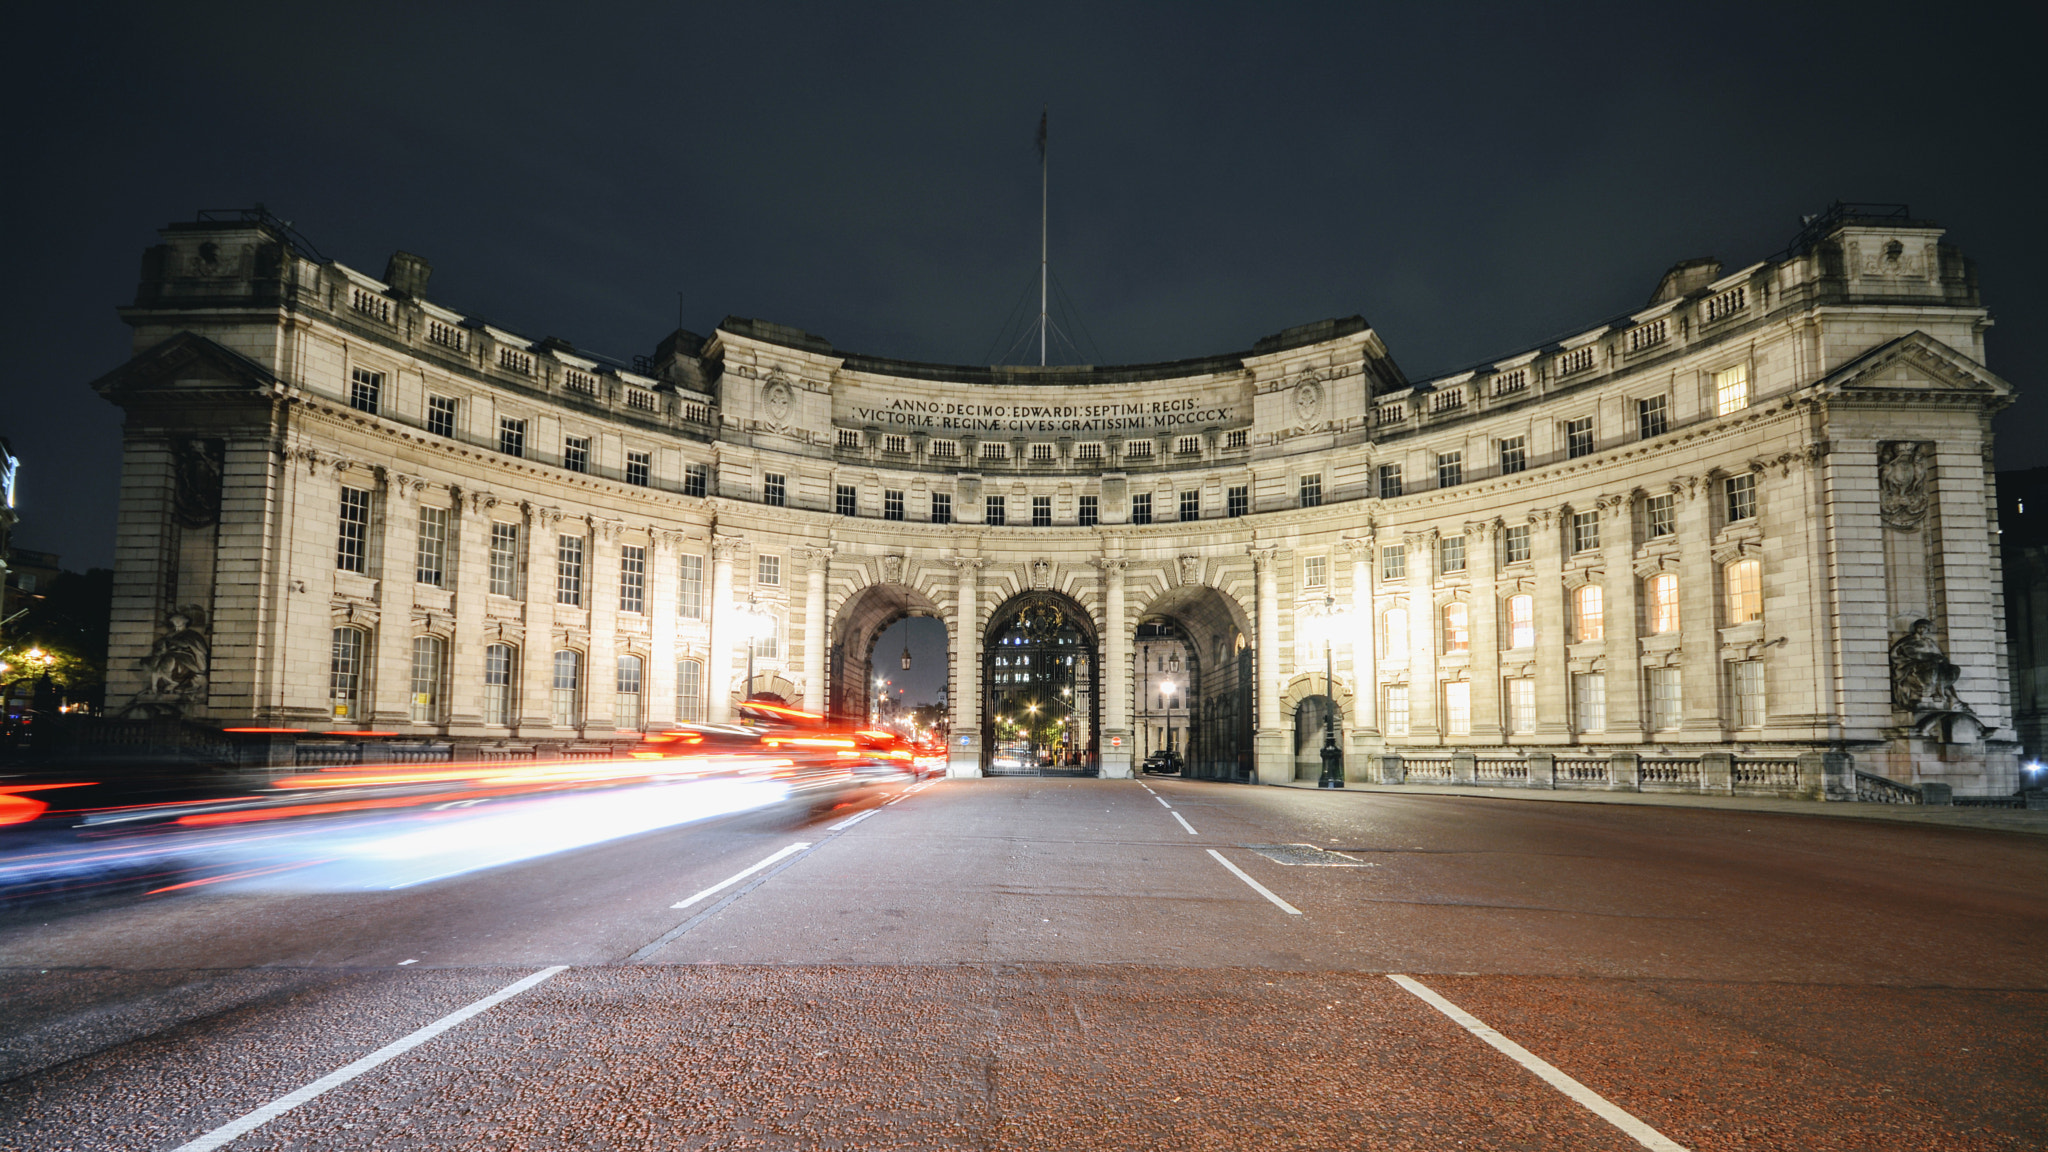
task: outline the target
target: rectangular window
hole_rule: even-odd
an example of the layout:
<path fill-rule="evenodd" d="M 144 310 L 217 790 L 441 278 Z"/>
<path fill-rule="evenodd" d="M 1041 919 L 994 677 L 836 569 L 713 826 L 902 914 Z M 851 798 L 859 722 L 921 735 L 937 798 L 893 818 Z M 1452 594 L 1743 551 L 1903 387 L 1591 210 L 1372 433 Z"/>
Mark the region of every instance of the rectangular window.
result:
<path fill-rule="evenodd" d="M 1466 538 L 1462 535 L 1444 537 L 1440 542 L 1439 550 L 1440 572 L 1446 574 L 1463 572 L 1466 568 Z"/>
<path fill-rule="evenodd" d="M 787 483 L 785 475 L 777 473 L 763 473 L 762 495 L 763 503 L 778 507 L 786 506 L 787 498 Z"/>
<path fill-rule="evenodd" d="M 1152 497 L 1150 493 L 1133 495 L 1131 499 L 1131 513 L 1130 517 L 1133 524 L 1152 524 Z"/>
<path fill-rule="evenodd" d="M 885 490 L 883 500 L 883 519 L 890 521 L 903 521 L 905 517 L 904 491 L 900 490 Z"/>
<path fill-rule="evenodd" d="M 333 629 L 330 674 L 330 691 L 333 716 L 338 719 L 360 719 L 362 710 L 361 692 L 364 667 L 365 633 L 359 628 L 341 627 Z"/>
<path fill-rule="evenodd" d="M 419 517 L 416 544 L 416 582 L 437 587 L 444 586 L 448 519 L 449 510 L 444 507 L 422 506 L 419 510 Z"/>
<path fill-rule="evenodd" d="M 1638 400 L 1639 431 L 1641 439 L 1648 439 L 1663 435 L 1669 430 L 1667 396 L 1659 395 Z"/>
<path fill-rule="evenodd" d="M 513 650 L 509 645 L 493 644 L 486 647 L 483 678 L 483 719 L 485 723 L 502 726 L 510 724 L 511 714 L 510 704 L 513 668 Z"/>
<path fill-rule="evenodd" d="M 557 603 L 572 606 L 581 606 L 585 550 L 585 539 L 580 536 L 560 535 L 558 539 L 557 590 Z"/>
<path fill-rule="evenodd" d="M 856 486 L 838 484 L 835 488 L 835 510 L 838 515 L 852 517 L 858 515 L 858 495 Z"/>
<path fill-rule="evenodd" d="M 438 721 L 445 650 L 445 643 L 441 638 L 430 636 L 414 637 L 412 652 L 410 717 L 413 723 L 431 724 Z"/>
<path fill-rule="evenodd" d="M 383 375 L 360 368 L 353 368 L 351 376 L 350 407 L 374 415 L 378 413 Z"/>
<path fill-rule="evenodd" d="M 500 421 L 498 449 L 502 454 L 515 457 L 523 457 L 526 425 L 524 420 L 507 417 L 501 417 Z"/>
<path fill-rule="evenodd" d="M 454 437 L 456 422 L 456 402 L 454 398 L 439 396 L 429 396 L 427 412 L 427 429 L 430 434 L 445 437 Z"/>
<path fill-rule="evenodd" d="M 764 554 L 757 556 L 756 576 L 755 581 L 758 586 L 781 586 L 782 580 L 779 555 Z"/>
<path fill-rule="evenodd" d="M 1325 587 L 1326 581 L 1327 561 L 1325 557 L 1311 556 L 1303 559 L 1303 587 L 1309 589 L 1321 589 Z"/>
<path fill-rule="evenodd" d="M 1762 605 L 1760 560 L 1751 558 L 1739 560 L 1724 568 L 1728 622 L 1732 626 L 1761 619 Z"/>
<path fill-rule="evenodd" d="M 624 613 L 644 614 L 646 591 L 646 549 L 641 546 L 626 545 L 621 548 L 619 611 Z"/>
<path fill-rule="evenodd" d="M 344 486 L 340 490 L 340 510 L 337 555 L 337 569 L 344 571 L 360 573 L 366 572 L 371 493 L 367 490 Z"/>
<path fill-rule="evenodd" d="M 703 498 L 708 494 L 708 466 L 701 464 L 689 464 L 684 466 L 683 496 Z"/>
<path fill-rule="evenodd" d="M 1577 721 L 1577 731 L 1581 733 L 1597 733 L 1605 730 L 1605 696 L 1604 673 L 1585 673 L 1573 676 L 1575 713 Z"/>
<path fill-rule="evenodd" d="M 780 633 L 781 621 L 769 612 L 760 632 L 752 638 L 752 651 L 756 658 L 776 659 L 780 657 Z"/>
<path fill-rule="evenodd" d="M 1407 736 L 1409 732 L 1409 690 L 1407 685 L 1390 685 L 1385 688 L 1385 702 L 1384 717 L 1386 734 L 1390 736 Z"/>
<path fill-rule="evenodd" d="M 616 731 L 636 731 L 641 726 L 640 706 L 643 683 L 643 663 L 638 655 L 620 655 L 617 659 L 615 683 L 613 726 Z"/>
<path fill-rule="evenodd" d="M 1593 418 L 1588 416 L 1566 422 L 1565 427 L 1568 458 L 1577 458 L 1589 455 L 1594 451 Z"/>
<path fill-rule="evenodd" d="M 1462 452 L 1438 453 L 1437 460 L 1437 484 L 1440 489 L 1456 486 L 1462 483 Z"/>
<path fill-rule="evenodd" d="M 489 594 L 516 598 L 519 594 L 520 524 L 493 521 L 491 525 L 489 551 Z"/>
<path fill-rule="evenodd" d="M 1509 731 L 1515 734 L 1525 734 L 1533 732 L 1535 721 L 1535 684 L 1532 678 L 1515 678 L 1506 681 L 1507 722 Z"/>
<path fill-rule="evenodd" d="M 1095 495 L 1081 495 L 1079 499 L 1079 506 L 1078 510 L 1080 526 L 1096 526 L 1099 521 L 1099 497 Z"/>
<path fill-rule="evenodd" d="M 1681 689 L 1680 669 L 1675 667 L 1648 669 L 1648 684 L 1650 703 L 1650 722 L 1653 731 L 1668 731 L 1680 728 L 1683 708 Z"/>
<path fill-rule="evenodd" d="M 1764 721 L 1765 707 L 1763 663 L 1759 660 L 1746 660 L 1731 663 L 1732 695 L 1735 707 L 1735 722 L 1737 727 L 1750 728 L 1761 727 Z"/>
<path fill-rule="evenodd" d="M 1467 681 L 1451 681 L 1442 685 L 1447 733 L 1454 736 L 1469 736 L 1471 732 L 1471 684 Z"/>
<path fill-rule="evenodd" d="M 703 556 L 693 554 L 684 554 L 679 557 L 679 579 L 677 603 L 678 617 L 686 619 L 703 619 L 704 577 Z"/>
<path fill-rule="evenodd" d="M 1731 523 L 1752 519 L 1756 514 L 1755 474 L 1743 474 L 1726 478 L 1725 483 L 1727 521 Z"/>
<path fill-rule="evenodd" d="M 953 519 L 952 510 L 952 498 L 949 493 L 934 493 L 930 497 L 930 522 L 940 524 L 951 523 Z"/>
<path fill-rule="evenodd" d="M 1224 445 L 1225 449 L 1240 449 L 1248 447 L 1249 430 L 1240 429 L 1226 432 Z"/>
<path fill-rule="evenodd" d="M 1582 512 L 1571 514 L 1570 529 L 1573 555 L 1596 550 L 1600 547 L 1598 517 L 1597 512 Z"/>
<path fill-rule="evenodd" d="M 584 437 L 566 437 L 564 441 L 563 458 L 563 465 L 566 470 L 579 473 L 587 473 L 589 469 L 590 443 L 589 439 Z"/>
<path fill-rule="evenodd" d="M 700 722 L 703 717 L 702 664 L 695 660 L 685 660 L 678 663 L 676 685 L 676 718 L 679 723 Z"/>
<path fill-rule="evenodd" d="M 1504 563 L 1511 564 L 1530 561 L 1532 552 L 1532 533 L 1531 526 L 1525 524 L 1506 528 L 1503 534 L 1503 549 Z"/>
<path fill-rule="evenodd" d="M 1227 494 L 1227 515 L 1232 518 L 1246 516 L 1249 510 L 1249 485 L 1244 485 L 1229 487 Z"/>
<path fill-rule="evenodd" d="M 1517 436 L 1499 440 L 1499 464 L 1501 475 L 1507 475 L 1519 473 L 1527 469 L 1526 436 Z"/>
<path fill-rule="evenodd" d="M 1749 404 L 1749 383 L 1746 365 L 1737 365 L 1715 373 L 1713 378 L 1715 393 L 1717 415 L 1726 416 L 1747 408 Z"/>
<path fill-rule="evenodd" d="M 1378 484 L 1379 496 L 1383 499 L 1395 498 L 1403 495 L 1403 486 L 1402 467 L 1397 464 L 1383 464 L 1378 467 Z"/>
<path fill-rule="evenodd" d="M 1031 501 L 1031 526 L 1036 527 L 1050 527 L 1052 523 L 1052 498 L 1048 496 L 1032 496 Z"/>
<path fill-rule="evenodd" d="M 640 486 L 649 486 L 651 478 L 651 453 L 628 451 L 626 455 L 625 479 L 629 485 Z"/>
<path fill-rule="evenodd" d="M 985 523 L 994 526 L 1001 526 L 1006 524 L 1006 497 L 999 495 L 985 496 Z"/>
<path fill-rule="evenodd" d="M 1381 548 L 1381 578 L 1386 581 L 1405 580 L 1407 575 L 1405 545 L 1392 545 Z"/>
<path fill-rule="evenodd" d="M 571 650 L 561 650 L 554 653 L 552 683 L 550 699 L 552 724 L 559 727 L 574 727 L 580 724 L 581 653 Z"/>
<path fill-rule="evenodd" d="M 1668 537 L 1675 534 L 1675 495 L 1668 493 L 1648 498 L 1645 502 L 1646 527 L 1648 536 L 1652 538 Z"/>
<path fill-rule="evenodd" d="M 1536 634 L 1533 609 L 1533 595 L 1524 593 L 1508 596 L 1506 603 L 1506 647 L 1510 649 L 1521 649 L 1533 646 Z"/>
<path fill-rule="evenodd" d="M 1298 483 L 1299 507 L 1318 507 L 1322 501 L 1322 476 L 1317 474 L 1299 476 Z"/>
<path fill-rule="evenodd" d="M 1201 512 L 1199 490 L 1189 490 L 1179 493 L 1179 500 L 1178 519 L 1182 522 L 1199 521 Z"/>

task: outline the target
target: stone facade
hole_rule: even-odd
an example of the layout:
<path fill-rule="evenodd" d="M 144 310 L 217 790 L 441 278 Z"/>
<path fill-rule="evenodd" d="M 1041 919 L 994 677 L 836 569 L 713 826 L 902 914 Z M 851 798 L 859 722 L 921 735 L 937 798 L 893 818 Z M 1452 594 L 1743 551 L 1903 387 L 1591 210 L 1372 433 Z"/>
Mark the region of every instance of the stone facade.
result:
<path fill-rule="evenodd" d="M 1134 637 L 1163 624 L 1186 642 L 1191 773 L 1277 782 L 1296 775 L 1296 708 L 1333 699 L 1351 776 L 1371 778 L 1388 754 L 1769 757 L 1848 753 L 1861 771 L 1973 793 L 2008 793 L 2017 783 L 1995 538 L 1990 421 L 2012 390 L 1982 366 L 1987 318 L 1969 264 L 1926 222 L 1841 215 L 1783 256 L 1729 272 L 1708 260 L 1676 266 L 1642 310 L 1461 373 L 1411 383 L 1360 317 L 1291 328 L 1239 354 L 1124 368 L 951 367 L 852 355 L 797 329 L 730 317 L 706 338 L 678 331 L 630 366 L 474 320 L 426 299 L 427 263 L 400 253 L 381 279 L 314 257 L 286 228 L 262 218 L 171 225 L 145 257 L 132 360 L 95 384 L 127 413 L 109 706 L 241 725 L 399 732 L 494 747 L 610 740 L 681 720 L 725 720 L 750 687 L 810 708 L 864 714 L 878 631 L 907 614 L 940 617 L 949 628 L 954 771 L 979 772 L 987 754 L 987 642 L 1028 603 L 1055 608 L 1088 648 L 1093 752 L 1106 776 L 1134 770 Z"/>

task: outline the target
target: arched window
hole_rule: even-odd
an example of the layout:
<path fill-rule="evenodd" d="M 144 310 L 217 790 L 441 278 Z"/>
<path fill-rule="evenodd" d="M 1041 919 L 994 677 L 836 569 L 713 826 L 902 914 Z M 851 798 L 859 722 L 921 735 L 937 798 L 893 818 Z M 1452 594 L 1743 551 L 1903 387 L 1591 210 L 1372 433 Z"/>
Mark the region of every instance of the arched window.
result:
<path fill-rule="evenodd" d="M 577 727 L 581 725 L 582 654 L 573 650 L 559 650 L 554 653 L 551 695 L 551 722 L 558 727 Z"/>
<path fill-rule="evenodd" d="M 1649 578 L 1646 585 L 1647 631 L 1653 635 L 1672 632 L 1679 630 L 1679 580 L 1675 573 L 1659 573 Z"/>
<path fill-rule="evenodd" d="M 678 663 L 676 681 L 676 718 L 679 723 L 687 723 L 699 721 L 703 718 L 702 665 L 698 660 L 683 660 Z"/>
<path fill-rule="evenodd" d="M 414 637 L 412 651 L 410 715 L 413 723 L 430 724 L 440 721 L 443 676 L 446 664 L 446 642 L 439 637 L 424 635 Z"/>
<path fill-rule="evenodd" d="M 1517 649 L 1532 647 L 1535 641 L 1535 630 L 1533 606 L 1533 596 L 1529 594 L 1518 594 L 1506 598 L 1506 648 Z"/>
<path fill-rule="evenodd" d="M 511 721 L 511 707 L 513 670 L 516 665 L 513 647 L 503 644 L 491 644 L 484 649 L 483 718 L 485 723 L 495 725 L 509 725 Z"/>
<path fill-rule="evenodd" d="M 360 720 L 363 714 L 363 694 L 367 635 L 361 628 L 344 626 L 333 629 L 330 680 L 332 714 L 337 719 Z"/>
<path fill-rule="evenodd" d="M 1591 642 L 1604 640 L 1604 625 L 1602 587 L 1596 584 L 1585 584 L 1575 590 L 1572 597 L 1574 624 L 1574 639 L 1578 642 Z"/>
<path fill-rule="evenodd" d="M 1454 601 L 1445 605 L 1443 612 L 1443 650 L 1446 654 L 1470 651 L 1470 614 L 1469 605 L 1462 601 Z"/>
<path fill-rule="evenodd" d="M 1403 608 L 1392 608 L 1383 613 L 1383 654 L 1390 659 L 1407 659 L 1409 647 L 1409 627 L 1407 610 Z"/>
<path fill-rule="evenodd" d="M 1742 559 L 1729 564 L 1724 569 L 1726 588 L 1727 618 L 1730 625 L 1760 620 L 1762 615 L 1761 572 L 1760 561 L 1756 559 Z"/>
<path fill-rule="evenodd" d="M 613 726 L 618 731 L 638 731 L 641 726 L 641 707 L 643 683 L 643 661 L 638 655 L 622 654 L 617 659 L 615 691 L 613 702 Z"/>

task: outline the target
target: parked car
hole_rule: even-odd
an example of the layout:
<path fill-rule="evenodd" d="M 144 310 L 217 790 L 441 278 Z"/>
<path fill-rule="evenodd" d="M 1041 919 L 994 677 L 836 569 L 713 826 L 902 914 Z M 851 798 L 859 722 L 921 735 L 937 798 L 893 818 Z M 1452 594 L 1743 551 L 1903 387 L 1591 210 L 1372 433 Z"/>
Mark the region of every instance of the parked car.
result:
<path fill-rule="evenodd" d="M 1143 762 L 1143 771 L 1164 774 L 1175 774 L 1180 772 L 1182 767 L 1180 755 L 1176 752 L 1169 750 L 1157 750 L 1148 755 Z"/>

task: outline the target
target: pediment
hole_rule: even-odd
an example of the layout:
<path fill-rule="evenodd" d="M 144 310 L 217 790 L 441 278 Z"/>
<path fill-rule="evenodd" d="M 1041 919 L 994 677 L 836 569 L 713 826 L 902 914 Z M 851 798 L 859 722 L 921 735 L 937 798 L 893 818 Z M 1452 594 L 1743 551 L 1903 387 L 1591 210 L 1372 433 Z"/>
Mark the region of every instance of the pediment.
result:
<path fill-rule="evenodd" d="M 275 376 L 265 367 L 207 338 L 185 331 L 158 343 L 92 383 L 92 388 L 111 401 L 143 393 L 183 392 L 266 391 L 278 385 Z"/>
<path fill-rule="evenodd" d="M 1823 391 L 1836 394 L 1901 399 L 1975 396 L 1986 399 L 2010 400 L 2014 388 L 1987 368 L 1923 332 L 1916 331 L 1871 350 L 1833 370 L 1822 382 Z"/>

